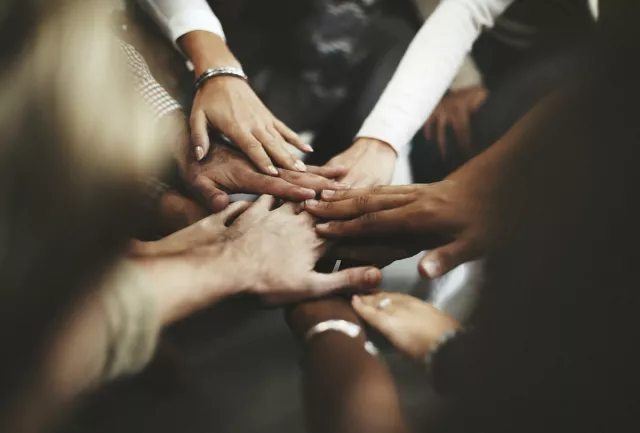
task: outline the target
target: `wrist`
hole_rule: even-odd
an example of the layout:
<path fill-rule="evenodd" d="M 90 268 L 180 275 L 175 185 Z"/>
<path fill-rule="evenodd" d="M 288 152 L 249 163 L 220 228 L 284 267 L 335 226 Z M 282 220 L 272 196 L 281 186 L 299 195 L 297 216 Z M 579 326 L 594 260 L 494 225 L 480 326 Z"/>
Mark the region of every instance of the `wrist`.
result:
<path fill-rule="evenodd" d="M 361 147 L 370 151 L 374 151 L 378 153 L 386 156 L 390 158 L 397 159 L 397 153 L 395 149 L 388 143 L 374 138 L 366 137 L 358 137 L 354 143 L 354 147 Z"/>
<path fill-rule="evenodd" d="M 146 255 L 132 259 L 133 264 L 146 273 L 152 285 L 156 298 L 162 326 L 166 326 L 184 318 L 219 301 L 223 298 L 235 294 L 233 263 L 225 258 L 224 248 L 215 246 L 206 248 L 216 248 L 220 251 L 213 253 L 209 251 L 204 254 L 200 254 L 196 251 L 185 254 L 171 255 Z M 147 245 L 146 253 L 153 252 L 154 245 Z"/>
<path fill-rule="evenodd" d="M 361 324 L 359 318 L 347 300 L 339 297 L 331 297 L 322 299 L 303 302 L 292 307 L 287 313 L 287 322 L 294 333 L 298 338 L 302 339 L 306 332 L 314 326 L 321 322 L 329 320 L 343 320 L 357 324 Z M 364 333 L 361 333 L 360 338 L 364 339 Z"/>
<path fill-rule="evenodd" d="M 194 73 L 196 78 L 209 69 L 223 67 L 228 67 L 241 68 L 241 64 L 235 57 L 228 48 L 224 40 L 219 36 L 213 33 L 205 31 L 192 31 L 182 36 L 178 41 L 179 45 L 187 55 L 194 66 Z"/>

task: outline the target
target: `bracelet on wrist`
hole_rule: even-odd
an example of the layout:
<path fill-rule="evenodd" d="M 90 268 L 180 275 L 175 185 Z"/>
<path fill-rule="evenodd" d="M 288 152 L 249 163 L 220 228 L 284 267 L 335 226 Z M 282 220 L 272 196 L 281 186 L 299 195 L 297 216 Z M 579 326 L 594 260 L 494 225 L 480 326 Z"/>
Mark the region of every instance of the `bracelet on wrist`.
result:
<path fill-rule="evenodd" d="M 304 336 L 304 340 L 307 344 L 316 336 L 329 331 L 339 332 L 351 338 L 357 338 L 362 331 L 361 327 L 355 323 L 344 320 L 326 320 L 315 325 L 306 332 Z M 367 340 L 364 344 L 364 348 L 366 352 L 373 356 L 378 355 L 378 350 L 373 343 Z"/>
<path fill-rule="evenodd" d="M 198 91 L 207 81 L 216 77 L 223 76 L 231 76 L 239 78 L 248 81 L 248 77 L 244 72 L 242 68 L 232 67 L 219 67 L 206 70 L 195 80 L 194 87 L 194 93 Z"/>

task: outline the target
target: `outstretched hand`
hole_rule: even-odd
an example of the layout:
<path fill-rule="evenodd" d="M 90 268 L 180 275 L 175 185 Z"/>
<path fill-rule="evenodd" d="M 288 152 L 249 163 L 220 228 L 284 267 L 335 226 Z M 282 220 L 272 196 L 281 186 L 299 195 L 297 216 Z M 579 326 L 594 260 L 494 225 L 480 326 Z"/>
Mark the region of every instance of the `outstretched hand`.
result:
<path fill-rule="evenodd" d="M 335 192 L 323 192 L 322 201 L 311 200 L 305 201 L 305 209 L 315 216 L 328 222 L 317 225 L 318 234 L 328 238 L 373 239 L 386 242 L 389 246 L 398 241 L 424 249 L 434 248 L 420 262 L 420 272 L 427 278 L 439 277 L 460 264 L 478 257 L 483 250 L 484 220 L 477 207 L 478 198 L 472 197 L 462 184 L 454 181 L 443 181 L 434 184 L 426 185 L 386 186 Z"/>

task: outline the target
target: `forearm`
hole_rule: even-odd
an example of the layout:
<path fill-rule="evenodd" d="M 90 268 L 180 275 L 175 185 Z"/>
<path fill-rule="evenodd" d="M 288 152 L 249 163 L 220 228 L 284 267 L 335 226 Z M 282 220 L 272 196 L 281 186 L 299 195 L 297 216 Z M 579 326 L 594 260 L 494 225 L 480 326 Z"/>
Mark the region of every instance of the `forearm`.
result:
<path fill-rule="evenodd" d="M 219 36 L 213 33 L 205 31 L 192 31 L 182 36 L 178 41 L 178 45 L 191 61 L 194 66 L 194 74 L 198 76 L 208 69 L 219 67 L 240 67 L 240 63 L 231 52 L 223 39 Z"/>
<path fill-rule="evenodd" d="M 303 359 L 303 379 L 306 414 L 310 431 L 317 433 L 393 433 L 407 432 L 408 429 L 402 416 L 396 388 L 388 371 L 378 358 L 371 355 L 364 349 L 365 337 L 364 332 L 354 339 L 337 332 L 326 332 L 305 343 L 305 353 Z M 303 303 L 295 307 L 289 315 L 289 323 L 294 333 L 300 337 L 312 326 L 324 320 L 341 319 L 360 324 L 358 317 L 348 302 L 341 298 L 333 298 Z"/>
<path fill-rule="evenodd" d="M 211 9 L 206 0 L 137 0 L 138 4 L 153 18 L 172 42 L 176 42 L 180 37 L 190 32 L 199 30 L 209 32 L 216 35 L 223 41 L 225 37 L 222 25 Z"/>
<path fill-rule="evenodd" d="M 428 118 L 448 88 L 469 50 L 483 28 L 492 26 L 494 18 L 505 9 L 512 0 L 485 0 L 481 1 L 459 0 L 444 0 L 423 26 L 406 52 L 397 70 L 374 109 L 363 125 L 357 137 L 371 137 L 390 144 L 398 151 L 405 147 Z"/>

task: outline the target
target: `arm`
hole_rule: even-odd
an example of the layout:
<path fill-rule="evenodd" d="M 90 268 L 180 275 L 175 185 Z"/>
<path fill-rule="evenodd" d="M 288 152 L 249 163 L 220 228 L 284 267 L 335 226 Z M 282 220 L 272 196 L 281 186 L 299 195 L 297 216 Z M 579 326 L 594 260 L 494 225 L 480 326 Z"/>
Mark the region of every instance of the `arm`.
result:
<path fill-rule="evenodd" d="M 468 52 L 483 28 L 492 26 L 495 19 L 513 0 L 444 0 L 425 23 L 408 49 L 397 71 L 374 109 L 361 128 L 358 137 L 373 138 L 389 144 L 398 152 L 405 147 L 425 122 L 449 86 Z"/>
<path fill-rule="evenodd" d="M 170 40 L 177 44 L 178 39 L 187 33 L 199 30 L 211 33 L 224 42 L 225 36 L 221 23 L 215 15 L 205 0 L 136 0 L 139 4 L 158 24 Z"/>
<path fill-rule="evenodd" d="M 204 83 L 194 99 L 190 122 L 193 151 L 198 160 L 203 160 L 210 150 L 209 125 L 219 130 L 242 149 L 263 173 L 273 176 L 280 175 L 275 165 L 291 170 L 302 172 L 307 170 L 293 148 L 306 152 L 313 150 L 267 109 L 245 80 L 234 76 L 215 76 Z M 208 69 L 223 67 L 240 68 L 240 64 L 226 45 L 220 23 L 204 0 L 138 0 L 142 7 L 150 13 L 169 36 L 194 64 L 196 78 Z"/>
<path fill-rule="evenodd" d="M 403 419 L 396 389 L 388 370 L 381 361 L 364 350 L 365 335 L 361 333 L 358 337 L 353 339 L 336 332 L 326 332 L 315 337 L 306 345 L 303 361 L 303 382 L 306 413 L 309 431 L 316 433 L 330 432 L 335 433 L 400 433 L 409 431 Z M 294 307 L 288 317 L 289 324 L 293 332 L 300 338 L 314 325 L 325 320 L 338 319 L 346 320 L 358 324 L 359 320 L 356 314 L 347 301 L 341 298 L 330 298 L 321 300 L 305 302 Z"/>

